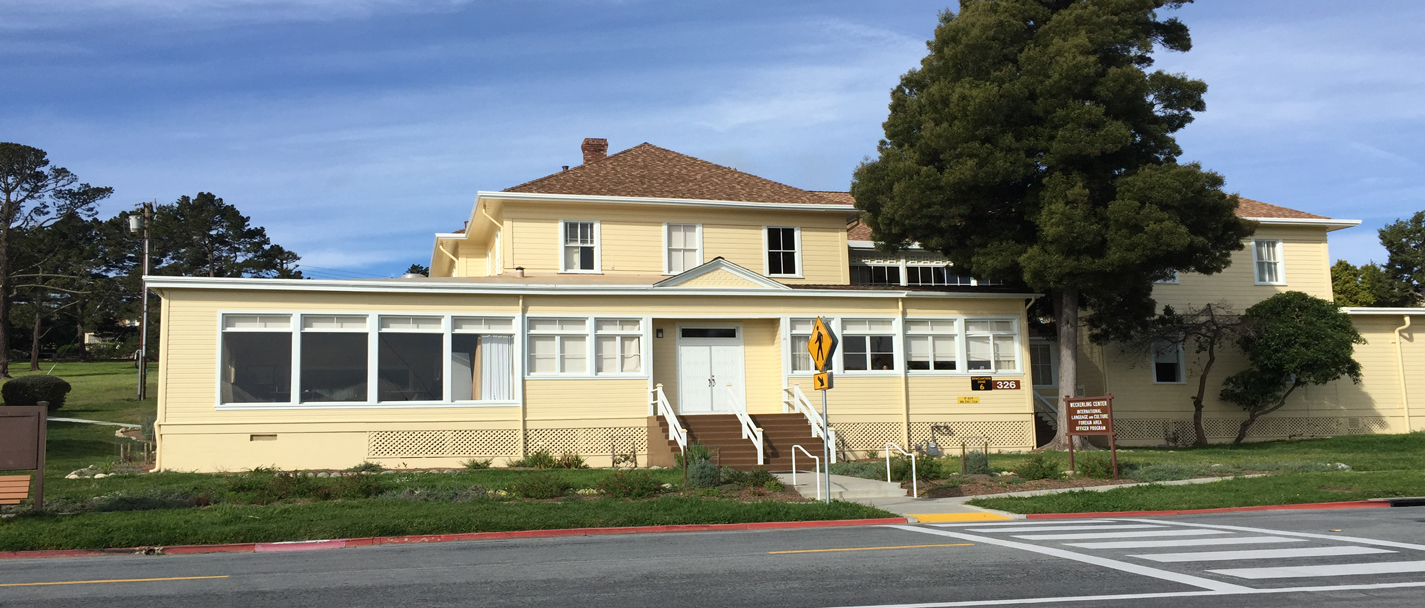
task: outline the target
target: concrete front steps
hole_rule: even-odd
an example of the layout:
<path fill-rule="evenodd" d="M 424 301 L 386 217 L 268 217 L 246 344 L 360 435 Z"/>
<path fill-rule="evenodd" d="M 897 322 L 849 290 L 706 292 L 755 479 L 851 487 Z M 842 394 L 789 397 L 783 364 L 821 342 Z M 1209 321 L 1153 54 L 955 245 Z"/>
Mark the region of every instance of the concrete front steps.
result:
<path fill-rule="evenodd" d="M 715 448 L 714 459 L 723 466 L 747 470 L 762 468 L 785 471 L 791 469 L 793 445 L 800 445 L 811 454 L 820 456 L 823 448 L 821 439 L 812 436 L 810 424 L 802 414 L 760 414 L 751 416 L 755 425 L 763 429 L 764 447 L 764 464 L 758 467 L 756 450 L 751 439 L 743 439 L 740 422 L 735 415 L 701 415 L 679 416 L 679 421 L 688 432 L 690 442 Z M 676 442 L 669 440 L 667 423 L 660 415 L 649 419 L 650 464 L 665 457 L 670 460 L 678 451 Z M 813 462 L 802 454 L 797 457 L 797 465 Z"/>
<path fill-rule="evenodd" d="M 907 498 L 909 492 L 898 484 L 856 477 L 832 474 L 830 495 L 833 500 L 843 500 L 855 502 L 866 502 L 878 499 Z M 812 498 L 816 496 L 816 477 L 809 464 L 805 467 L 799 466 L 795 488 L 803 497 Z M 778 477 L 785 485 L 792 486 L 792 474 L 779 472 Z"/>

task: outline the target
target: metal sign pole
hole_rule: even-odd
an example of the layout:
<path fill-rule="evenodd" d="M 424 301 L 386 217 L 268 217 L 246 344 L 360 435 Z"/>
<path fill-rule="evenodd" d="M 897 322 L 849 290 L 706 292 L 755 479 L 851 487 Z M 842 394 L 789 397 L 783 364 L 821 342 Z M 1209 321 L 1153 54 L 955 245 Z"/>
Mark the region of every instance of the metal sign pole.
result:
<path fill-rule="evenodd" d="M 829 504 L 831 483 L 829 470 L 831 445 L 830 447 L 831 435 L 827 410 L 827 390 L 821 390 L 822 404 L 822 414 L 824 426 L 823 441 L 823 459 L 822 464 L 825 483 L 824 486 L 827 490 L 824 496 L 824 502 Z"/>

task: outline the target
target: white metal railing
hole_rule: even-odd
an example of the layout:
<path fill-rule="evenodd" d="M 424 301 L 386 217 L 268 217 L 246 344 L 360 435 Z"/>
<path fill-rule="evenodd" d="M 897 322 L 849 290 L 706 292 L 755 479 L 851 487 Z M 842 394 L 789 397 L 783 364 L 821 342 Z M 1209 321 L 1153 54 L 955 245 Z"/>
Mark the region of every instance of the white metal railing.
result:
<path fill-rule="evenodd" d="M 1053 402 L 1053 401 L 1034 391 L 1031 391 L 1037 403 L 1051 413 L 1057 414 L 1057 409 Z"/>
<path fill-rule="evenodd" d="M 732 388 L 733 384 L 729 383 L 723 387 L 736 416 L 741 423 L 742 439 L 751 439 L 757 451 L 757 465 L 765 465 L 763 430 L 755 425 L 746 410 L 745 405 L 738 400 Z"/>
<path fill-rule="evenodd" d="M 835 443 L 835 429 L 828 428 L 821 416 L 798 385 L 784 387 L 784 410 L 790 410 L 803 415 L 811 426 L 813 437 L 821 438 L 825 441 L 829 441 L 828 446 L 829 457 L 832 464 L 837 462 Z"/>
<path fill-rule="evenodd" d="M 668 402 L 664 393 L 662 384 L 660 383 L 650 390 L 650 403 L 657 415 L 662 416 L 669 428 L 669 439 L 676 441 L 681 453 L 686 453 L 688 443 L 687 432 L 682 426 L 675 413 Z"/>
<path fill-rule="evenodd" d="M 910 457 L 912 469 L 911 473 L 912 479 L 912 497 L 918 497 L 918 492 L 916 464 L 916 458 L 914 453 L 905 451 L 893 442 L 886 442 L 886 460 L 887 480 L 888 484 L 892 482 L 890 461 L 891 457 L 891 449 L 893 448 L 900 453 Z"/>
<path fill-rule="evenodd" d="M 822 500 L 821 478 L 820 469 L 820 458 L 809 453 L 800 445 L 792 445 L 792 481 L 794 488 L 797 484 L 796 479 L 797 470 L 796 463 L 796 451 L 799 450 L 808 457 L 812 458 L 815 462 L 813 473 L 816 480 L 816 500 Z"/>

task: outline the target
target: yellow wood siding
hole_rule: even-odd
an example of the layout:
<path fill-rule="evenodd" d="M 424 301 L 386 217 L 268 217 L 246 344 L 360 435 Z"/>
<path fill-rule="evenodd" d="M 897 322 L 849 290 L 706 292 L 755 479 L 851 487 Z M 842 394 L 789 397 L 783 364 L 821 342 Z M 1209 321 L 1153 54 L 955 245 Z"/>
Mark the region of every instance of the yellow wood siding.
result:
<path fill-rule="evenodd" d="M 840 212 L 765 211 L 742 209 L 692 208 L 671 206 L 569 204 L 556 202 L 507 201 L 504 206 L 503 216 L 506 254 L 502 262 L 507 270 L 522 265 L 530 275 L 559 273 L 562 236 L 559 232 L 560 221 L 598 221 L 602 274 L 662 274 L 664 269 L 664 223 L 702 225 L 704 262 L 719 256 L 756 272 L 765 272 L 764 225 L 801 227 L 803 278 L 778 278 L 789 283 L 845 284 L 849 282 L 848 256 L 845 239 L 845 214 Z"/>
<path fill-rule="evenodd" d="M 1178 284 L 1155 285 L 1153 296 L 1160 306 L 1169 305 L 1180 311 L 1190 306 L 1199 307 L 1208 304 L 1225 303 L 1240 311 L 1275 294 L 1287 291 L 1300 291 L 1324 299 L 1333 300 L 1330 276 L 1326 228 L 1320 227 L 1261 226 L 1252 239 L 1282 241 L 1286 285 L 1256 285 L 1251 240 L 1246 241 L 1244 249 L 1232 253 L 1232 264 L 1222 272 L 1215 275 L 1181 273 Z"/>
<path fill-rule="evenodd" d="M 761 286 L 745 278 L 723 270 L 718 270 L 701 276 L 696 277 L 680 284 L 676 287 L 694 288 L 709 287 L 754 288 L 760 288 Z"/>

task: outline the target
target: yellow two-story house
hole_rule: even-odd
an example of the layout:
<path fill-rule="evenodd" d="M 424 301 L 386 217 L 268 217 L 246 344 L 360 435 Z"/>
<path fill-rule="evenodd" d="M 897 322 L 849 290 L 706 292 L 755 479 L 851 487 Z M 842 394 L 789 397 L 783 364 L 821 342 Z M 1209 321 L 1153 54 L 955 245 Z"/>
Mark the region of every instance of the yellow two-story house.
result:
<path fill-rule="evenodd" d="M 913 248 L 894 254 L 877 252 L 847 192 L 805 191 L 644 143 L 609 156 L 605 140 L 583 142 L 584 164 L 502 191 L 480 191 L 463 229 L 435 235 L 430 275 L 365 281 L 150 277 L 149 286 L 163 297 L 157 433 L 160 469 L 212 471 L 274 466 L 286 469 L 344 468 L 368 460 L 393 468 L 453 467 L 468 459 L 493 459 L 496 465 L 538 450 L 579 454 L 594 466 L 672 464 L 673 454 L 694 442 L 715 446 L 724 465 L 788 468 L 795 444 L 818 456 L 827 436 L 841 458 L 936 442 L 942 449 L 988 442 L 992 450 L 1028 450 L 1047 437 L 1057 361 L 1052 343 L 1030 333 L 1026 310 L 1037 295 L 960 276 L 940 256 Z M 1258 437 L 1395 431 L 1425 424 L 1425 406 L 1418 371 L 1425 355 L 1413 334 L 1391 324 L 1419 309 L 1358 317 L 1370 343 L 1358 351 L 1367 373 L 1364 385 L 1343 383 L 1302 392 L 1289 407 L 1259 423 Z M 1226 273 L 1159 285 L 1154 296 L 1176 307 L 1225 301 L 1240 309 L 1287 288 L 1330 298 L 1326 233 L 1356 224 L 1245 200 L 1238 212 L 1263 224 Z M 1114 393 L 1121 440 L 1156 445 L 1185 432 L 1197 371 L 1194 353 L 1164 347 L 1148 353 L 1085 344 L 1079 364 L 1083 394 Z M 824 419 L 807 343 L 815 318 L 823 317 L 841 341 L 828 366 L 835 376 Z M 1221 380 L 1244 363 L 1227 354 L 1212 376 L 1208 417 L 1214 439 L 1229 437 L 1242 412 L 1214 399 Z"/>

